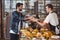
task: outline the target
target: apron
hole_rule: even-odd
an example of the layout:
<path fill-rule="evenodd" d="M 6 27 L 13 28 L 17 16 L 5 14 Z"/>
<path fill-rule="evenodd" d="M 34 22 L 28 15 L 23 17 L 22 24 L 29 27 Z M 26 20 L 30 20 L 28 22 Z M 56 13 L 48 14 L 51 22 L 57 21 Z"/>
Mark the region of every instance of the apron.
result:
<path fill-rule="evenodd" d="M 49 23 L 50 29 L 51 31 L 55 32 L 55 30 L 56 26 L 54 26 Z"/>
<path fill-rule="evenodd" d="M 58 35 L 60 36 L 60 32 L 59 34 L 56 34 L 56 30 L 55 32 L 56 27 L 59 29 L 58 26 L 59 25 L 55 26 L 54 26 L 49 23 L 50 29 L 54 35 Z"/>

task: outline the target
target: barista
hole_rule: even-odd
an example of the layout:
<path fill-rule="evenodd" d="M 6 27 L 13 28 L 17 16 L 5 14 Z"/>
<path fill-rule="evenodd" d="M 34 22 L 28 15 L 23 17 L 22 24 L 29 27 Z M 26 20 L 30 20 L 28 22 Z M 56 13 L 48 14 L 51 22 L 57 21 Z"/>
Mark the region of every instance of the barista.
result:
<path fill-rule="evenodd" d="M 44 23 L 39 22 L 38 19 L 35 18 L 31 19 L 30 20 L 37 23 L 41 26 L 43 27 L 48 24 L 50 25 L 50 27 L 51 31 L 55 32 L 55 30 L 56 26 L 60 23 L 58 23 L 58 18 L 56 13 L 54 12 L 53 11 L 53 5 L 49 4 L 47 4 L 46 7 L 46 11 L 48 14 L 44 21 L 42 22 Z"/>

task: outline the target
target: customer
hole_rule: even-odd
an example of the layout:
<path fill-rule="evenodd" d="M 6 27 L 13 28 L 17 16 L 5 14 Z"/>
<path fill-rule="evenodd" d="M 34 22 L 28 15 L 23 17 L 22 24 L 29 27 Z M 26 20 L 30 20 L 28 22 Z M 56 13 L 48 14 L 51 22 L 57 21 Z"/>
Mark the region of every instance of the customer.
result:
<path fill-rule="evenodd" d="M 10 18 L 12 18 L 11 22 L 10 31 L 10 40 L 19 40 L 19 35 L 18 26 L 20 21 L 23 22 L 20 20 L 24 20 L 24 18 L 21 12 L 19 11 L 22 11 L 23 5 L 22 3 L 17 3 L 16 6 L 16 11 L 12 12 L 12 17 Z M 22 24 L 22 23 L 21 22 L 21 24 Z"/>

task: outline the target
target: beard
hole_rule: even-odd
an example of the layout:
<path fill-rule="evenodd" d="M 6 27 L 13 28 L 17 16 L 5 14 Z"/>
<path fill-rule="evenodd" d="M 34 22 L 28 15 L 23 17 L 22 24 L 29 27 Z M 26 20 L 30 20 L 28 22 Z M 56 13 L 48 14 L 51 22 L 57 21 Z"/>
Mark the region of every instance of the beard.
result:
<path fill-rule="evenodd" d="M 22 11 L 22 9 L 19 9 L 19 11 Z"/>

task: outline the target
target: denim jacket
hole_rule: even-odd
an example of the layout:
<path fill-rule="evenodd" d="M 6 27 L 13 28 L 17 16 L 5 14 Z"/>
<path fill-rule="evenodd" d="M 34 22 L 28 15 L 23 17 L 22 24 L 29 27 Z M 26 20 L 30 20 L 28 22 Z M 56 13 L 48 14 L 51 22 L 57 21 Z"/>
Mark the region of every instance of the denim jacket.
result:
<path fill-rule="evenodd" d="M 11 23 L 10 30 L 12 30 L 16 33 L 18 33 L 18 25 L 21 20 L 21 23 L 24 19 L 24 16 L 22 15 L 23 14 L 16 11 L 14 11 L 13 13 L 12 11 Z"/>

